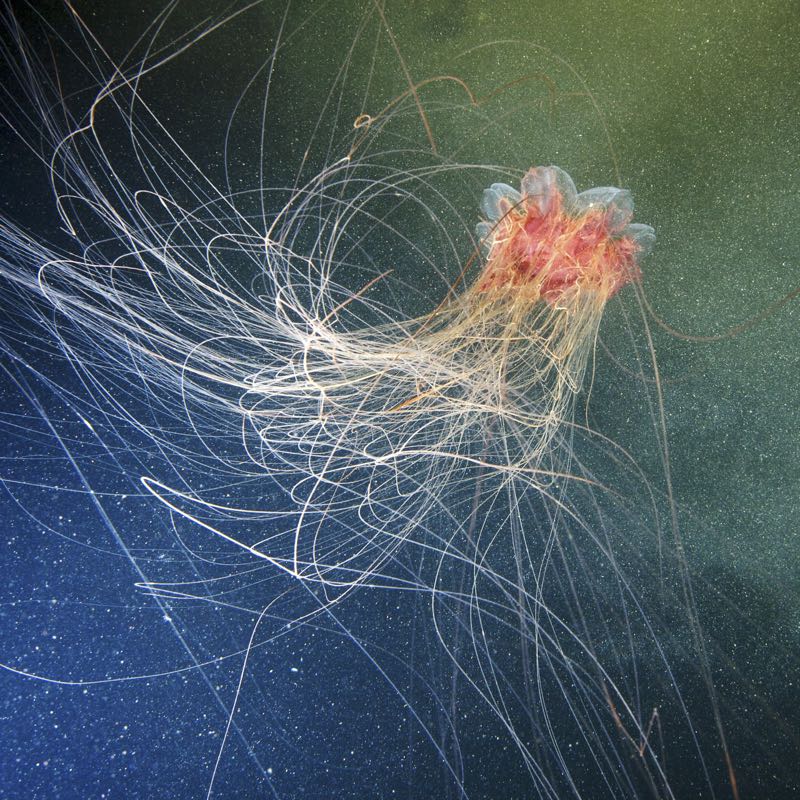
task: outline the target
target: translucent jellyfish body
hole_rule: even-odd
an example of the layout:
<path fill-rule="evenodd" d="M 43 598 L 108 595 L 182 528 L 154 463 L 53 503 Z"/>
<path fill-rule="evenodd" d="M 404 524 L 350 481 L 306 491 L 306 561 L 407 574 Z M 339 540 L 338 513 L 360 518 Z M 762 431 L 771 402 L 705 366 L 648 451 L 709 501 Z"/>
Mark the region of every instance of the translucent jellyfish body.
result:
<path fill-rule="evenodd" d="M 581 293 L 592 292 L 601 302 L 609 299 L 625 285 L 640 276 L 639 260 L 649 252 L 655 240 L 654 229 L 648 225 L 632 224 L 633 201 L 629 191 L 612 187 L 598 187 L 578 193 L 570 176 L 556 165 L 531 168 L 521 180 L 520 192 L 505 183 L 493 183 L 484 193 L 480 209 L 485 219 L 476 228 L 487 261 L 475 287 L 480 292 L 514 292 L 533 301 L 541 297 L 550 304 L 558 304 Z"/>

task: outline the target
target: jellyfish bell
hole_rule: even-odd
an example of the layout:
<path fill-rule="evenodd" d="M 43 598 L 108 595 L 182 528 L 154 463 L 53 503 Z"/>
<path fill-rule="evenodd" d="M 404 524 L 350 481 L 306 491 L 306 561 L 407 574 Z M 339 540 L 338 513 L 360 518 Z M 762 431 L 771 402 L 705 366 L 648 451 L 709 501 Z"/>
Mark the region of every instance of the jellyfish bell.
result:
<path fill-rule="evenodd" d="M 521 193 L 504 184 L 494 184 L 485 191 L 481 208 L 488 220 L 478 224 L 477 233 L 487 257 L 487 266 L 478 281 L 477 291 L 484 292 L 516 289 L 518 294 L 534 302 L 540 297 L 552 305 L 566 305 L 571 297 L 586 292 L 602 304 L 612 297 L 626 284 L 640 277 L 638 261 L 649 253 L 656 235 L 650 226 L 630 223 L 633 213 L 633 202 L 628 192 L 611 187 L 591 189 L 578 194 L 569 175 L 557 166 L 531 168 L 521 181 Z"/>

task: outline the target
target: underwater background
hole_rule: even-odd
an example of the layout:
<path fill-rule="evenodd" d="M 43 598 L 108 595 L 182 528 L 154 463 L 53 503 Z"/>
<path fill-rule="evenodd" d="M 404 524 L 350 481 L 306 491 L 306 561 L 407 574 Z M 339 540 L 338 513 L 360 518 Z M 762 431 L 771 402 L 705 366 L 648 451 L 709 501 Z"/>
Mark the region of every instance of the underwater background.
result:
<path fill-rule="evenodd" d="M 497 123 L 477 136 L 456 88 L 432 88 L 430 116 L 437 148 L 467 163 L 493 163 L 520 172 L 535 164 L 558 164 L 579 186 L 622 185 L 634 193 L 637 220 L 656 228 L 657 246 L 643 266 L 643 290 L 659 324 L 651 324 L 662 382 L 673 480 L 685 550 L 703 629 L 707 636 L 741 798 L 779 799 L 800 796 L 800 414 L 798 402 L 800 300 L 779 303 L 800 285 L 800 7 L 799 3 L 487 2 L 393 2 L 380 6 L 413 80 L 449 74 L 464 80 Z M 7 358 L 0 397 L 3 418 L 0 576 L 0 661 L 17 669 L 77 682 L 73 686 L 42 682 L 0 669 L 0 798 L 184 798 L 205 796 L 227 714 L 218 698 L 231 699 L 241 663 L 214 658 L 245 644 L 248 630 L 218 624 L 212 608 L 177 609 L 172 621 L 135 586 L 138 577 L 111 529 L 124 530 L 124 551 L 161 558 L 175 547 L 163 516 L 114 470 L 93 455 L 93 444 L 36 373 L 69 382 L 69 372 L 27 342 L 22 350 L 32 371 Z M 362 46 L 355 34 L 372 7 L 367 2 L 259 4 L 148 77 L 143 90 L 162 121 L 211 176 L 236 188 L 289 185 L 307 149 L 309 166 L 325 164 L 338 129 L 344 142 L 361 107 L 326 105 L 334 76 L 346 62 L 349 82 L 379 110 L 408 85 L 394 48 Z M 330 631 L 294 628 L 251 661 L 254 680 L 239 712 L 246 735 L 230 738 L 213 797 L 448 798 L 447 777 L 370 663 Z M 658 472 L 661 454 L 652 444 L 653 419 L 626 368 L 623 341 L 631 312 L 615 301 L 605 315 L 588 413 L 591 425 L 635 455 L 645 472 Z M 2 126 L 2 213 L 56 241 L 59 235 L 43 166 Z M 122 60 L 162 8 L 160 3 L 124 0 L 113 4 L 78 3 L 74 6 L 113 59 Z M 476 718 L 466 755 L 483 775 L 470 798 L 527 798 L 524 781 L 514 784 L 515 754 Z M 350 629 L 392 654 L 412 640 L 423 605 L 402 608 L 390 598 L 354 604 Z M 292 36 L 271 77 L 266 165 L 259 174 L 262 109 L 251 94 L 237 107 L 226 149 L 225 133 L 239 95 L 274 47 L 278 33 Z M 45 421 L 62 419 L 89 485 L 109 497 L 111 527 L 87 499 Z M 10 4 L 24 24 L 66 31 L 71 23 L 59 3 Z M 165 42 L 224 8 L 207 1 L 178 6 L 159 34 Z M 419 286 L 436 284 L 403 254 L 386 254 Z M 633 553 L 652 553 L 644 529 L 621 530 Z M 468 220 L 480 197 L 462 190 L 451 200 Z M 86 90 L 87 75 L 65 75 L 65 92 Z M 214 663 L 205 672 L 189 667 L 188 652 Z M 704 797 L 705 787 L 687 782 L 680 797 Z M 104 677 L 146 674 L 150 679 L 103 682 Z M 34 41 L 46 59 L 48 33 Z M 700 686 L 687 702 L 707 703 Z"/>

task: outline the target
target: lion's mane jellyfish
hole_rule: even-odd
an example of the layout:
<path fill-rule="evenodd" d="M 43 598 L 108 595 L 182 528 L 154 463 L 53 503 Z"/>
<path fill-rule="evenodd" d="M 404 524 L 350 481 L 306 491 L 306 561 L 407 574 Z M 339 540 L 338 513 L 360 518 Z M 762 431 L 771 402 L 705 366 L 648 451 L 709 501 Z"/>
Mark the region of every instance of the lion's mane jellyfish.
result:
<path fill-rule="evenodd" d="M 157 48 L 130 67 L 108 63 L 94 94 L 61 94 L 61 83 L 37 71 L 14 22 L 7 51 L 21 79 L 18 118 L 35 108 L 52 140 L 41 145 L 64 239 L 55 244 L 0 214 L 0 273 L 16 315 L 0 327 L 10 364 L 42 357 L 18 330 L 39 329 L 68 377 L 46 379 L 50 413 L 23 379 L 9 378 L 48 427 L 44 434 L 86 500 L 124 555 L 122 584 L 137 588 L 126 610 L 144 614 L 156 609 L 180 648 L 163 666 L 143 625 L 123 624 L 147 641 L 137 679 L 197 673 L 222 712 L 195 763 L 216 763 L 206 778 L 210 797 L 225 766 L 245 751 L 273 796 L 341 796 L 356 779 L 351 796 L 375 796 L 395 764 L 431 797 L 675 797 L 660 744 L 692 738 L 694 765 L 704 771 L 706 757 L 662 640 L 672 633 L 639 587 L 665 584 L 627 542 L 621 559 L 613 537 L 628 524 L 660 546 L 662 502 L 674 513 L 666 456 L 661 493 L 622 446 L 578 419 L 585 376 L 607 302 L 641 276 L 640 264 L 656 240 L 653 228 L 634 222 L 631 193 L 609 186 L 578 192 L 570 176 L 556 165 L 530 168 L 516 188 L 497 181 L 483 192 L 476 238 L 472 236 L 478 192 L 499 173 L 485 157 L 439 157 L 417 91 L 452 91 L 453 79 L 410 85 L 375 117 L 373 92 L 358 88 L 356 130 L 340 141 L 339 102 L 323 105 L 295 174 L 276 173 L 245 192 L 228 176 L 214 182 L 145 101 L 146 78 L 174 60 Z M 129 667 L 86 666 L 82 641 L 79 676 L 8 662 L 9 671 L 55 683 L 130 683 Z M 259 94 L 262 123 L 254 152 L 262 159 L 286 131 Z M 482 130 L 492 112 L 470 90 L 457 107 Z M 377 17 L 379 39 L 359 33 L 355 44 L 392 37 L 381 3 L 369 3 L 365 20 Z M 348 68 L 331 83 L 329 101 L 351 97 Z M 266 73 L 267 93 L 284 44 L 279 34 Z M 425 150 L 404 150 L 409 119 Z M 130 507 L 164 523 L 133 525 Z M 385 730 L 388 756 L 371 761 Z M 30 519 L 49 518 L 50 494 Z M 641 369 L 641 391 L 650 400 L 651 383 Z M 93 572 L 91 590 L 113 580 Z M 251 99 L 251 80 L 236 109 Z M 660 428 L 654 444 L 667 450 Z M 38 129 L 21 141 L 38 142 Z"/>

